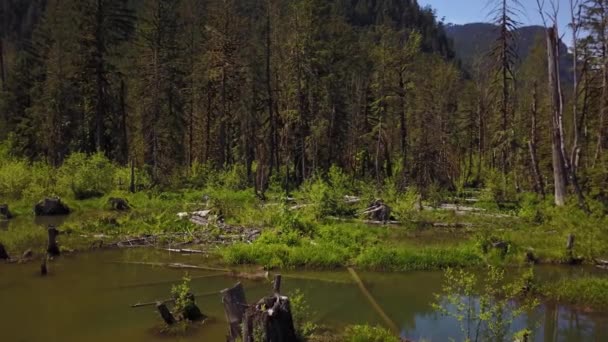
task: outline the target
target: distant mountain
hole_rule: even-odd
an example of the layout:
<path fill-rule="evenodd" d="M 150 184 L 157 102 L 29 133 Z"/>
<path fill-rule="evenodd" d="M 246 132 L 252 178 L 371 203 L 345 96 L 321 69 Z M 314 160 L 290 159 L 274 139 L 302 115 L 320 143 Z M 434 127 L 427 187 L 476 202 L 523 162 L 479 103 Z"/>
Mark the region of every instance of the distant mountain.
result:
<path fill-rule="evenodd" d="M 445 29 L 448 36 L 453 42 L 453 48 L 457 57 L 462 63 L 465 69 L 470 69 L 477 57 L 487 55 L 498 38 L 499 30 L 497 26 L 489 23 L 473 23 L 462 25 L 446 25 Z M 525 60 L 538 42 L 544 43 L 545 28 L 541 26 L 526 26 L 520 28 L 515 32 L 518 56 L 521 61 Z M 570 73 L 571 57 L 565 44 L 560 41 L 560 65 L 562 80 L 567 82 L 572 80 Z"/>

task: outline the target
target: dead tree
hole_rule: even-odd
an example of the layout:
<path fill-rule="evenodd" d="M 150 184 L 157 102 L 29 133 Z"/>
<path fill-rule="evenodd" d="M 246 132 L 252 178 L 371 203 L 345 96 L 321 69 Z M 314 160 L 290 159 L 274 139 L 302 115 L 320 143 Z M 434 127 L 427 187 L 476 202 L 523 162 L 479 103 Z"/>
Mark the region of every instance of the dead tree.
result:
<path fill-rule="evenodd" d="M 567 193 L 566 184 L 567 160 L 565 156 L 563 118 L 563 100 L 559 72 L 559 39 L 557 27 L 555 25 L 547 30 L 547 51 L 549 84 L 549 91 L 551 95 L 552 113 L 552 150 L 553 170 L 555 193 L 555 204 L 558 206 L 564 206 Z"/>
<path fill-rule="evenodd" d="M 528 144 L 531 160 L 532 169 L 536 186 L 536 190 L 544 199 L 545 191 L 542 176 L 540 172 L 538 157 L 537 152 L 538 139 L 537 128 L 538 104 L 537 84 L 535 81 L 534 86 L 533 97 L 533 101 L 531 111 L 531 134 L 530 139 Z"/>
<path fill-rule="evenodd" d="M 60 250 L 57 244 L 56 240 L 59 233 L 59 232 L 56 227 L 52 226 L 49 226 L 47 230 L 48 236 L 47 254 L 52 257 L 61 255 L 60 254 Z"/>

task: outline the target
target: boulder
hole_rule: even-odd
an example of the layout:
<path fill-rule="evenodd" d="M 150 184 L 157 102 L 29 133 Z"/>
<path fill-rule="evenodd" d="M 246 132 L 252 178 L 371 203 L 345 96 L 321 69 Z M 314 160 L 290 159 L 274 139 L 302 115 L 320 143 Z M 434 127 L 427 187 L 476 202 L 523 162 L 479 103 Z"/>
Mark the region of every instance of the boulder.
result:
<path fill-rule="evenodd" d="M 13 217 L 11 213 L 7 204 L 0 204 L 0 219 L 10 219 Z"/>
<path fill-rule="evenodd" d="M 68 206 L 62 202 L 60 198 L 55 197 L 53 198 L 46 198 L 42 200 L 35 205 L 34 210 L 36 216 L 49 216 L 66 215 L 70 213 L 70 210 Z"/>

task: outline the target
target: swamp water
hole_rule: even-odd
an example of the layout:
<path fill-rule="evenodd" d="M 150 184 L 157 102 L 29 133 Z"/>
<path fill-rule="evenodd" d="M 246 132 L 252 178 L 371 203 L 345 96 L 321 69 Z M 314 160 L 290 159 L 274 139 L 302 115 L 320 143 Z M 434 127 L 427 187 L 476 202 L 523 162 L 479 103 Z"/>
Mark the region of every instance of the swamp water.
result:
<path fill-rule="evenodd" d="M 0 340 L 9 342 L 38 341 L 225 341 L 226 325 L 219 293 L 197 297 L 197 304 L 211 319 L 187 337 L 171 338 L 158 336 L 155 332 L 162 325 L 154 306 L 131 308 L 132 304 L 168 298 L 172 284 L 179 283 L 186 271 L 139 264 L 136 262 L 178 262 L 194 264 L 206 264 L 205 259 L 199 255 L 186 256 L 153 249 L 132 249 L 128 250 L 111 250 L 60 257 L 50 264 L 50 275 L 45 278 L 38 276 L 39 263 L 0 265 Z M 442 272 L 374 273 L 360 272 L 360 276 L 366 286 L 391 319 L 399 326 L 404 336 L 413 339 L 423 338 L 427 341 L 447 341 L 449 337 L 460 338 L 459 325 L 451 318 L 438 315 L 431 306 L 435 295 L 441 288 Z M 283 292 L 287 294 L 296 289 L 301 290 L 319 323 L 334 329 L 340 329 L 350 324 L 383 324 L 382 320 L 362 294 L 346 270 L 329 272 L 284 272 Z M 608 318 L 604 315 L 578 313 L 564 306 L 543 305 L 526 320 L 534 319 L 538 324 L 534 331 L 536 341 L 608 341 Z M 212 293 L 234 285 L 238 279 L 224 276 L 206 277 L 218 272 L 190 270 L 192 291 L 197 294 Z M 249 303 L 268 293 L 272 285 L 261 281 L 242 280 Z M 546 267 L 539 270 L 538 274 L 547 277 L 575 276 L 586 270 Z"/>

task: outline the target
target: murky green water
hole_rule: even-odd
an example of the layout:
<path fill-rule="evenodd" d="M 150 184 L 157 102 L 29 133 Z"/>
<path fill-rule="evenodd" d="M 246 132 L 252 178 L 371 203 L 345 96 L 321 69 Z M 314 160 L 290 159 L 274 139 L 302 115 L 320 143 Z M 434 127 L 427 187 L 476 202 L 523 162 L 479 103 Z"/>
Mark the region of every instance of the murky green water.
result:
<path fill-rule="evenodd" d="M 164 251 L 138 249 L 106 251 L 62 257 L 51 263 L 50 277 L 42 278 L 37 274 L 39 265 L 35 263 L 19 265 L 0 265 L 0 333 L 4 341 L 225 341 L 226 325 L 219 293 L 197 298 L 202 311 L 214 319 L 187 338 L 162 338 L 153 333 L 160 323 L 154 307 L 130 308 L 130 304 L 152 301 L 168 297 L 171 284 L 180 280 L 185 271 L 124 262 L 175 262 L 206 264 L 204 257 L 175 255 Z M 434 293 L 439 291 L 442 278 L 441 272 L 412 272 L 396 274 L 360 273 L 361 277 L 370 291 L 391 318 L 401 327 L 403 335 L 413 339 L 424 338 L 429 341 L 445 341 L 450 337 L 459 338 L 459 327 L 453 320 L 439 315 L 431 307 Z M 302 290 L 321 323 L 338 329 L 346 325 L 359 323 L 382 324 L 381 320 L 352 281 L 348 273 L 344 272 L 307 272 L 285 273 L 283 288 L 286 294 L 297 288 Z M 575 312 L 563 306 L 544 305 L 527 320 L 538 320 L 539 325 L 535 332 L 537 341 L 608 341 L 608 320 L 605 315 L 592 315 Z M 229 277 L 219 276 L 191 280 L 194 293 L 214 292 L 233 285 L 237 280 Z M 256 300 L 269 291 L 270 283 L 243 280 L 248 300 Z M 583 270 L 546 268 L 539 272 L 546 277 L 574 276 Z M 212 271 L 189 271 L 191 277 L 211 275 Z"/>

